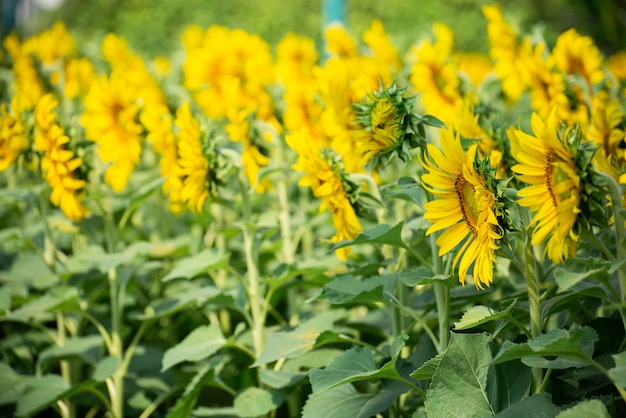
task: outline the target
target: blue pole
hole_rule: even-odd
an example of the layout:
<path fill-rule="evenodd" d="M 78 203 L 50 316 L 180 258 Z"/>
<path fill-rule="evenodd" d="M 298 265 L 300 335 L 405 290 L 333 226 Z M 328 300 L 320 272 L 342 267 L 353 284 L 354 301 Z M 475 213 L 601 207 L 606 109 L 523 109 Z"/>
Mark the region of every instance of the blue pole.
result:
<path fill-rule="evenodd" d="M 323 21 L 322 23 L 324 27 L 332 23 L 345 23 L 345 13 L 344 0 L 322 0 L 323 4 Z"/>

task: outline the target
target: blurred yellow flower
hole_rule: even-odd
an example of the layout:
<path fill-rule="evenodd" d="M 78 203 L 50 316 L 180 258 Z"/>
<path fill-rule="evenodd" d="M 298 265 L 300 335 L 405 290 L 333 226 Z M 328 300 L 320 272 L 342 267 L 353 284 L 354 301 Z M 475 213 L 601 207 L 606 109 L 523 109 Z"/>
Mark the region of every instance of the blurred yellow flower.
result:
<path fill-rule="evenodd" d="M 482 289 L 484 284 L 488 286 L 493 282 L 493 271 L 495 260 L 495 251 L 499 248 L 498 241 L 504 236 L 495 214 L 495 198 L 493 192 L 487 187 L 485 179 L 476 172 L 473 162 L 476 148 L 472 147 L 467 155 L 462 147 L 460 139 L 449 130 L 444 128 L 440 135 L 441 150 L 429 143 L 427 147 L 428 158 L 422 162 L 427 172 L 421 178 L 425 189 L 434 195 L 435 199 L 424 204 L 425 213 L 423 217 L 431 222 L 432 226 L 426 231 L 426 235 L 443 230 L 436 240 L 439 250 L 438 256 L 442 256 L 457 248 L 457 252 L 453 261 L 453 268 L 458 268 L 459 281 L 464 285 L 467 275 L 471 273 L 476 287 Z"/>
<path fill-rule="evenodd" d="M 590 37 L 580 35 L 574 27 L 560 34 L 552 51 L 556 66 L 560 70 L 568 74 L 577 74 L 583 77 L 589 88 L 591 94 L 591 86 L 600 82 L 604 79 L 603 63 L 603 59 L 599 50 Z"/>
<path fill-rule="evenodd" d="M 90 85 L 97 77 L 93 64 L 86 58 L 79 58 L 75 59 L 70 59 L 66 61 L 64 74 L 65 78 L 65 83 L 63 89 L 64 95 L 68 98 L 72 99 L 84 95 L 87 91 Z"/>
<path fill-rule="evenodd" d="M 0 172 L 8 169 L 17 158 L 21 152 L 27 149 L 29 145 L 28 134 L 25 124 L 18 115 L 14 115 L 7 108 L 6 102 L 0 105 Z"/>
<path fill-rule="evenodd" d="M 35 109 L 35 136 L 34 145 L 35 149 L 43 154 L 41 158 L 41 170 L 52 189 L 50 199 L 53 204 L 59 207 L 67 217 L 75 221 L 82 220 L 87 213 L 82 201 L 84 194 L 83 190 L 86 184 L 85 180 L 79 178 L 77 171 L 83 162 L 82 158 L 76 156 L 67 146 L 70 140 L 58 124 L 55 109 L 59 104 L 52 94 L 47 94 L 41 98 Z"/>
<path fill-rule="evenodd" d="M 556 116 L 556 109 L 552 109 L 546 121 L 540 118 L 538 114 L 532 113 L 531 124 L 534 136 L 512 127 L 508 129 L 507 134 L 511 142 L 511 152 L 517 163 L 512 168 L 517 178 L 529 185 L 518 192 L 519 204 L 530 209 L 533 214 L 529 227 L 533 227 L 532 244 L 537 245 L 547 242 L 544 252 L 552 262 L 563 262 L 565 258 L 575 256 L 579 236 L 574 229 L 580 209 L 581 193 L 584 187 L 578 175 L 572 152 L 567 144 L 559 138 L 559 122 Z"/>
<path fill-rule="evenodd" d="M 325 49 L 330 56 L 334 56 L 342 58 L 347 58 L 356 57 L 358 54 L 357 42 L 347 31 L 342 24 L 331 24 L 324 29 Z"/>
<path fill-rule="evenodd" d="M 177 110 L 175 123 L 179 130 L 177 137 L 178 165 L 175 172 L 178 176 L 180 180 L 179 185 L 181 190 L 174 190 L 174 197 L 187 204 L 191 211 L 201 214 L 204 203 L 209 195 L 208 179 L 210 167 L 203 152 L 202 136 L 198 123 L 191 113 L 189 102 L 186 102 Z"/>
<path fill-rule="evenodd" d="M 402 64 L 400 57 L 397 50 L 385 32 L 382 22 L 376 19 L 372 21 L 372 22 L 369 28 L 364 32 L 362 37 L 364 42 L 372 50 L 374 58 L 380 65 L 395 73 L 401 70 Z"/>
<path fill-rule="evenodd" d="M 601 90 L 594 98 L 592 107 L 590 127 L 585 131 L 587 140 L 591 140 L 604 150 L 604 155 L 616 157 L 621 164 L 624 160 L 624 149 L 626 133 L 622 127 L 626 114 L 621 108 L 619 100 L 615 98 L 611 98 L 606 90 Z"/>
<path fill-rule="evenodd" d="M 137 121 L 139 109 L 132 95 L 132 89 L 125 80 L 113 73 L 110 78 L 103 76 L 94 81 L 83 100 L 84 112 L 79 121 L 85 129 L 86 137 L 97 144 L 97 151 L 101 161 L 111 164 L 106 167 L 105 180 L 115 192 L 123 191 L 135 166 L 140 160 L 143 127 Z"/>
<path fill-rule="evenodd" d="M 347 194 L 337 167 L 333 167 L 328 161 L 321 156 L 323 150 L 317 141 L 312 141 L 306 129 L 286 136 L 287 143 L 298 155 L 298 161 L 291 167 L 295 170 L 305 173 L 299 181 L 298 185 L 311 188 L 314 196 L 321 199 L 320 212 L 330 209 L 333 225 L 337 233 L 329 240 L 334 243 L 355 238 L 362 228 Z M 345 247 L 336 250 L 336 255 L 345 262 L 351 253 L 349 248 Z"/>
<path fill-rule="evenodd" d="M 3 45 L 11 57 L 12 61 L 13 83 L 12 110 L 17 113 L 27 110 L 32 110 L 41 98 L 46 92 L 46 88 L 37 71 L 33 56 L 28 49 L 26 44 L 20 43 L 19 39 L 14 32 L 4 39 Z"/>
<path fill-rule="evenodd" d="M 518 64 L 518 60 L 521 49 L 521 45 L 517 34 L 511 26 L 504 19 L 498 5 L 484 5 L 482 11 L 487 21 L 487 32 L 489 44 L 489 53 L 495 64 L 495 71 L 501 80 L 503 93 L 513 102 L 518 100 L 526 89 L 526 85 L 523 83 Z"/>

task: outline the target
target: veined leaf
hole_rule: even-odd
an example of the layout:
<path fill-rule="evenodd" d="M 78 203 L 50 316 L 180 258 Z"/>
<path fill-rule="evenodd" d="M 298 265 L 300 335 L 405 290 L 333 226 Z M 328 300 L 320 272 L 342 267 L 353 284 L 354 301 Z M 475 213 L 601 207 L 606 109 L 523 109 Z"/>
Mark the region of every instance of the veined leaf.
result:
<path fill-rule="evenodd" d="M 626 388 L 626 351 L 622 352 L 612 356 L 615 362 L 615 367 L 608 370 L 609 375 L 613 378 L 620 387 Z"/>
<path fill-rule="evenodd" d="M 525 398 L 519 402 L 513 404 L 509 407 L 495 415 L 494 418 L 554 418 L 559 412 L 559 408 L 553 404 L 550 395 L 545 392 L 539 394 L 535 394 L 529 397 Z"/>
<path fill-rule="evenodd" d="M 389 225 L 379 225 L 367 231 L 360 233 L 354 240 L 344 240 L 332 246 L 330 250 L 332 251 L 343 247 L 367 244 L 385 244 L 394 246 L 400 248 L 408 248 L 407 244 L 402 239 L 401 234 L 403 226 L 403 222 L 401 222 L 391 228 Z"/>
<path fill-rule="evenodd" d="M 478 305 L 471 308 L 463 314 L 460 321 L 455 323 L 455 330 L 466 330 L 488 322 L 496 320 L 506 316 L 512 309 L 515 304 L 515 301 L 502 311 L 496 311 L 486 306 Z"/>
<path fill-rule="evenodd" d="M 487 386 L 487 379 L 491 356 L 488 346 L 486 334 L 458 334 L 452 333 L 449 345 L 441 359 L 440 363 L 428 389 L 425 404 L 428 416 L 434 418 L 440 417 L 445 418 L 452 416 L 492 416 L 494 412 L 489 401 Z"/>
<path fill-rule="evenodd" d="M 416 379 L 430 379 L 434 376 L 443 356 L 445 352 L 442 352 L 423 363 L 420 367 L 410 374 L 410 376 Z"/>
<path fill-rule="evenodd" d="M 184 361 L 198 361 L 209 357 L 222 348 L 226 341 L 219 326 L 210 323 L 210 325 L 198 327 L 183 339 L 180 343 L 169 349 L 164 354 L 161 371 L 165 371 L 175 365 Z"/>
<path fill-rule="evenodd" d="M 234 406 L 239 417 L 247 418 L 265 415 L 278 408 L 284 401 L 287 395 L 287 391 L 275 390 L 266 390 L 255 387 L 250 387 L 245 389 L 235 397 Z"/>
<path fill-rule="evenodd" d="M 580 401 L 579 403 L 572 407 L 564 410 L 557 415 L 556 418 L 586 418 L 590 417 L 599 418 L 610 418 L 609 412 L 604 404 L 598 399 Z"/>
<path fill-rule="evenodd" d="M 568 258 L 565 263 L 565 265 L 556 267 L 554 271 L 554 276 L 561 292 L 567 290 L 584 279 L 595 276 L 606 279 L 608 278 L 608 267 L 612 264 L 609 261 L 600 259 L 592 258 L 583 259 L 579 258 Z"/>
<path fill-rule="evenodd" d="M 545 367 L 556 368 L 560 366 L 565 367 L 579 367 L 587 365 L 586 358 L 592 358 L 594 344 L 597 339 L 597 334 L 592 328 L 573 325 L 569 330 L 559 329 L 553 330 L 539 336 L 525 343 L 517 344 L 507 341 L 502 346 L 502 347 L 493 360 L 493 364 L 498 364 L 506 361 L 528 357 L 556 356 L 562 358 L 559 360 L 567 360 L 566 362 L 554 360 L 546 360 L 542 363 Z M 534 365 L 538 363 L 531 363 Z"/>

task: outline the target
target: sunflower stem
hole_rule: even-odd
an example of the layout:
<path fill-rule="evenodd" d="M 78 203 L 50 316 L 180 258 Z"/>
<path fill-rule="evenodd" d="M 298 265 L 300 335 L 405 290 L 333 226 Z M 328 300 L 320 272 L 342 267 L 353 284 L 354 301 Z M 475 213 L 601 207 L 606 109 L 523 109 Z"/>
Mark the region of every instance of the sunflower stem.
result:
<path fill-rule="evenodd" d="M 525 278 L 527 289 L 530 314 L 530 333 L 532 338 L 536 338 L 540 335 L 542 330 L 539 291 L 539 283 L 536 271 L 531 234 L 525 234 Z M 532 368 L 532 392 L 537 393 L 541 388 L 543 378 L 541 369 L 537 368 Z"/>
<path fill-rule="evenodd" d="M 449 336 L 449 319 L 450 311 L 449 300 L 450 296 L 448 283 L 437 282 L 433 283 L 435 294 L 438 317 L 439 335 L 439 343 L 438 352 L 443 352 L 447 348 Z M 430 234 L 430 241 L 432 257 L 432 270 L 434 275 L 443 274 L 443 269 L 442 259 L 438 253 L 438 247 L 436 243 L 436 234 Z"/>
<path fill-rule="evenodd" d="M 257 259 L 254 244 L 254 234 L 251 217 L 251 210 L 248 192 L 245 181 L 242 177 L 243 173 L 239 174 L 239 182 L 242 201 L 242 206 L 243 220 L 242 229 L 248 280 L 248 284 L 247 289 L 251 314 L 253 347 L 255 355 L 255 359 L 258 359 L 263 349 L 263 336 L 264 316 L 261 308 L 262 302 L 260 291 L 259 275 L 257 265 Z"/>

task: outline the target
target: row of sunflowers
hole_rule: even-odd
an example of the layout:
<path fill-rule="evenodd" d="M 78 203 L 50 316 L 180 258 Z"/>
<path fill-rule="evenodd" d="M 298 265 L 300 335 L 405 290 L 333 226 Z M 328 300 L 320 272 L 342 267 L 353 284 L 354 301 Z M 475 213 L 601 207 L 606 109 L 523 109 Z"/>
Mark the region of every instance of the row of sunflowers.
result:
<path fill-rule="evenodd" d="M 549 315 L 563 302 L 591 297 L 574 285 L 601 275 L 603 305 L 585 308 L 617 319 L 625 327 L 626 269 L 623 265 L 625 228 L 621 187 L 624 183 L 626 51 L 605 55 L 590 38 L 570 28 L 549 45 L 538 33 L 526 34 L 509 23 L 496 4 L 482 7 L 489 42 L 488 53 L 456 51 L 452 29 L 439 22 L 405 54 L 397 50 L 380 21 L 374 21 L 358 41 L 339 24 L 325 28 L 323 49 L 312 39 L 288 33 L 274 48 L 257 35 L 221 26 L 187 28 L 182 35 L 180 52 L 148 60 L 115 33 L 104 36 L 97 53 L 89 54 L 62 23 L 24 40 L 13 33 L 3 40 L 5 85 L 0 113 L 0 183 L 8 190 L 42 183 L 48 200 L 69 220 L 74 235 L 92 219 L 109 217 L 106 196 L 129 196 L 154 179 L 165 207 L 175 216 L 245 222 L 242 228 L 247 323 L 251 332 L 250 354 L 255 366 L 271 364 L 278 374 L 286 356 L 270 356 L 267 317 L 278 309 L 269 306 L 274 288 L 263 280 L 264 272 L 254 248 L 258 233 L 251 225 L 279 200 L 280 262 L 292 267 L 311 247 L 308 234 L 335 253 L 326 282 L 349 271 L 351 278 L 366 274 L 358 268 L 376 261 L 375 271 L 406 281 L 380 299 L 362 299 L 368 310 L 383 300 L 393 312 L 393 342 L 386 352 L 396 374 L 366 369 L 324 388 L 323 368 L 309 374 L 313 391 L 302 413 L 308 417 L 321 416 L 319 407 L 339 386 L 360 380 L 382 378 L 400 381 L 412 397 L 393 392 L 394 405 L 382 403 L 390 417 L 424 409 L 431 416 L 446 416 L 443 394 L 448 377 L 435 373 L 455 361 L 456 349 L 483 341 L 491 366 L 538 355 L 548 363 L 523 362 L 529 373 L 526 393 L 514 401 L 549 402 L 525 395 L 544 392 L 553 369 L 592 365 L 608 380 L 613 399 L 580 406 L 614 412 L 626 399 L 626 376 L 622 376 L 620 348 L 605 352 L 613 364 L 594 361 L 592 330 Z M 470 309 L 457 325 L 457 331 L 503 321 L 532 342 L 525 346 L 500 328 L 502 352 L 492 358 L 484 334 L 449 334 L 452 283 L 472 281 L 479 291 L 492 286 L 499 276 L 511 289 L 495 289 L 511 305 L 502 311 Z M 110 356 L 122 359 L 105 379 L 111 415 L 120 418 L 128 412 L 124 402 L 124 374 L 129 366 L 120 332 L 124 306 L 111 296 L 111 331 L 97 325 Z M 395 370 L 396 362 L 410 356 L 408 337 L 423 334 L 430 338 L 437 361 L 415 363 L 410 377 Z M 436 301 L 437 334 L 412 309 L 408 300 L 430 286 Z M 495 377 L 483 370 L 477 385 L 487 404 L 457 410 L 463 416 L 493 415 L 506 409 L 482 389 Z M 315 221 L 294 232 L 296 206 L 312 201 L 328 228 Z M 56 273 L 67 256 L 47 241 L 42 252 L 47 265 Z M 59 391 L 53 399 L 61 416 L 76 416 L 76 406 Z M 202 379 L 192 379 L 184 395 L 195 405 Z M 241 212 L 226 219 L 215 205 L 241 205 Z M 107 270 L 112 296 L 118 292 L 118 267 Z M 127 248 L 107 231 L 108 252 L 115 253 Z M 364 352 L 346 350 L 329 372 Z M 210 316 L 227 333 L 231 317 Z M 305 344 L 308 351 L 317 347 L 322 328 Z M 486 292 L 481 307 L 498 302 L 498 296 Z M 132 214 L 125 213 L 113 223 L 124 229 Z M 219 287 L 229 274 L 227 268 L 211 280 Z M 557 289 L 554 275 L 576 281 Z M 557 362 L 562 357 L 589 360 L 578 365 Z M 520 274 L 522 286 L 506 275 L 507 268 Z M 208 239 L 224 246 L 233 236 Z M 525 299 L 518 315 L 513 315 L 517 298 Z M 387 222 L 408 228 L 397 235 Z M 559 333 L 540 339 L 551 325 Z M 256 201 L 257 214 L 251 214 L 250 198 Z M 56 323 L 65 334 L 67 318 Z M 404 243 L 413 231 L 415 245 Z M 332 343 L 357 342 L 337 337 Z M 238 416 L 248 416 L 239 402 Z M 414 382 L 430 378 L 431 385 Z"/>

